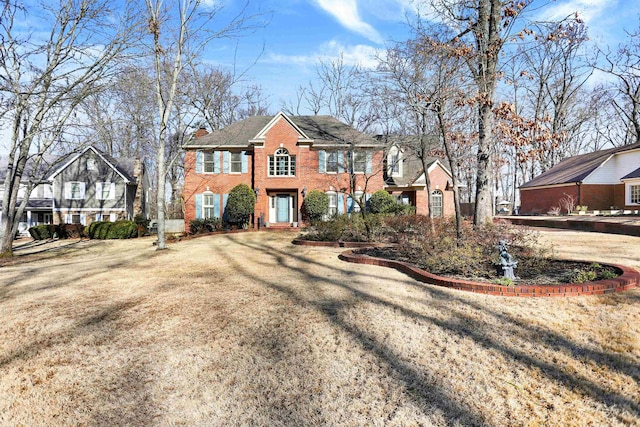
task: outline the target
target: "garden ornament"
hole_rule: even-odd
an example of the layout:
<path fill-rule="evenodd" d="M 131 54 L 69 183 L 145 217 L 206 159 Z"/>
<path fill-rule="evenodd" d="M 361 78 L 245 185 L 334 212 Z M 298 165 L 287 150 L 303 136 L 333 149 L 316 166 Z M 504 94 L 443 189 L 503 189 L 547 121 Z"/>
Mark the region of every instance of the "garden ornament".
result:
<path fill-rule="evenodd" d="M 517 266 L 518 262 L 513 259 L 512 255 L 507 252 L 508 247 L 508 243 L 504 240 L 500 240 L 497 247 L 498 247 L 500 255 L 500 263 L 503 273 L 503 277 L 513 280 L 518 279 L 514 274 L 514 270 Z"/>

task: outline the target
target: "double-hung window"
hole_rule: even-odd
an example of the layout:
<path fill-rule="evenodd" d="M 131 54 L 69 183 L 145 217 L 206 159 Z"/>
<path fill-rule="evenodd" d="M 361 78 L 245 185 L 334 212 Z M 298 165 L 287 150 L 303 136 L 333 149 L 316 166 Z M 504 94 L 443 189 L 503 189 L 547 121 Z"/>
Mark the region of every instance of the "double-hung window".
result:
<path fill-rule="evenodd" d="M 331 173 L 337 173 L 338 171 L 338 167 L 339 163 L 338 158 L 338 152 L 336 151 L 330 151 L 326 153 L 326 172 Z"/>
<path fill-rule="evenodd" d="M 203 169 L 205 173 L 214 173 L 214 163 L 215 165 L 214 159 L 214 155 L 219 155 L 219 153 L 217 152 L 204 152 L 203 155 Z"/>
<path fill-rule="evenodd" d="M 328 211 L 327 213 L 329 217 L 335 216 L 337 214 L 337 210 L 338 200 L 337 193 L 333 192 L 329 192 L 327 193 L 326 193 L 329 199 L 329 206 Z"/>
<path fill-rule="evenodd" d="M 231 152 L 230 155 L 230 172 L 233 173 L 241 173 L 242 171 L 242 153 L 240 152 Z"/>
<path fill-rule="evenodd" d="M 115 184 L 110 182 L 101 182 L 96 184 L 96 195 L 98 200 L 104 200 L 115 199 Z"/>
<path fill-rule="evenodd" d="M 433 217 L 442 217 L 443 213 L 443 193 L 439 190 L 434 190 L 431 194 L 431 206 L 433 210 Z"/>
<path fill-rule="evenodd" d="M 206 192 L 203 196 L 203 218 L 206 219 L 211 219 L 215 217 L 214 204 L 214 195 L 212 194 L 206 194 Z"/>
<path fill-rule="evenodd" d="M 366 152 L 359 151 L 361 152 L 355 152 L 352 154 L 353 166 L 353 172 L 356 173 L 365 173 L 366 171 L 367 157 Z"/>
<path fill-rule="evenodd" d="M 269 156 L 269 176 L 295 176 L 296 168 L 296 157 L 289 155 L 288 151 L 284 148 L 278 148 L 272 156 Z"/>
<path fill-rule="evenodd" d="M 83 200 L 85 197 L 85 182 L 65 182 L 65 198 L 72 200 Z"/>

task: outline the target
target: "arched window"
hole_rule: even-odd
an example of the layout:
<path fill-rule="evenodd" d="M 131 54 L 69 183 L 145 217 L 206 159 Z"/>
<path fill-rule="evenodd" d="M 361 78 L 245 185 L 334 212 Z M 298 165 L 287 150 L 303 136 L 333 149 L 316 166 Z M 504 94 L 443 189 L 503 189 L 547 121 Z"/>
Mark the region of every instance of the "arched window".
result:
<path fill-rule="evenodd" d="M 431 194 L 431 208 L 433 213 L 433 217 L 442 217 L 443 213 L 443 193 L 439 190 L 434 190 Z"/>
<path fill-rule="evenodd" d="M 281 147 L 277 149 L 273 155 L 269 157 L 269 176 L 295 176 L 295 156 L 291 156 L 286 149 Z"/>

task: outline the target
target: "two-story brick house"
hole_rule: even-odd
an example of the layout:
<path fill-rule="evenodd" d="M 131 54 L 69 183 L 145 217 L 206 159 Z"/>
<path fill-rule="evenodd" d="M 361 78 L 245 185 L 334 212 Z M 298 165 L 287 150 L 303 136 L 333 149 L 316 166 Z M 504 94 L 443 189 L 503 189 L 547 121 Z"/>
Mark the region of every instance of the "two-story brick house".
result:
<path fill-rule="evenodd" d="M 349 194 L 365 197 L 382 188 L 384 183 L 383 144 L 329 116 L 290 116 L 280 113 L 275 116 L 258 116 L 245 119 L 213 133 L 197 132 L 197 137 L 185 145 L 185 222 L 187 226 L 191 220 L 205 217 L 223 218 L 228 192 L 241 182 L 249 185 L 256 192 L 255 224 L 261 218 L 266 226 L 297 226 L 301 220 L 301 209 L 306 192 L 316 189 L 326 192 L 330 200 L 330 213 L 342 213 L 357 209 L 357 204 L 350 200 Z"/>
<path fill-rule="evenodd" d="M 305 195 L 312 190 L 321 190 L 329 196 L 330 205 L 328 214 L 353 212 L 359 209 L 358 203 L 351 199 L 352 194 L 356 200 L 365 200 L 375 191 L 386 188 L 402 202 L 416 204 L 418 213 L 428 213 L 422 169 L 416 170 L 409 156 L 399 155 L 395 157 L 397 170 L 391 171 L 395 181 L 390 181 L 384 143 L 329 116 L 290 116 L 280 113 L 275 116 L 258 116 L 245 119 L 213 133 L 200 129 L 194 138 L 185 145 L 185 178 L 184 195 L 186 228 L 192 219 L 211 218 L 223 218 L 228 194 L 233 187 L 241 183 L 249 185 L 256 192 L 255 225 L 261 220 L 266 227 L 296 226 L 302 221 L 301 210 Z M 434 159 L 429 169 L 430 176 L 436 183 L 433 188 L 440 203 L 439 215 L 453 213 L 453 204 L 447 186 L 451 176 L 442 164 Z M 402 182 L 403 173 L 408 177 Z"/>

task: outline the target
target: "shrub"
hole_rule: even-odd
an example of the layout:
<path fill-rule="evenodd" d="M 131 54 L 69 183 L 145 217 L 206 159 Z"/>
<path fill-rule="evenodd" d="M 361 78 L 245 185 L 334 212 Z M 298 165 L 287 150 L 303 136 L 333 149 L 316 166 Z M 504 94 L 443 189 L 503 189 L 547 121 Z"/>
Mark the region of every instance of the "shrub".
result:
<path fill-rule="evenodd" d="M 369 201 L 369 208 L 371 213 L 377 214 L 394 213 L 397 208 L 396 206 L 397 204 L 393 196 L 384 190 L 377 190 L 371 197 Z"/>
<path fill-rule="evenodd" d="M 31 236 L 35 240 L 42 240 L 51 239 L 59 236 L 59 226 L 52 224 L 44 224 L 32 227 L 28 230 Z"/>
<path fill-rule="evenodd" d="M 499 253 L 496 247 L 499 240 L 505 240 L 510 243 L 509 253 L 519 262 L 517 274 L 522 277 L 535 274 L 546 269 L 549 249 L 539 244 L 538 234 L 521 227 L 516 227 L 505 224 L 488 224 L 474 228 L 470 222 L 466 221 L 462 224 L 463 237 L 461 241 L 456 238 L 455 218 L 434 218 L 433 231 L 428 217 L 416 215 L 403 217 L 387 218 L 385 221 L 392 233 L 390 240 L 397 241 L 399 254 L 405 259 L 418 260 L 419 265 L 435 274 L 457 274 L 469 277 L 476 276 L 490 278 L 496 277 L 497 271 L 495 267 L 499 262 Z"/>
<path fill-rule="evenodd" d="M 303 212 L 304 218 L 308 220 L 312 225 L 322 220 L 323 216 L 328 212 L 329 204 L 329 198 L 327 194 L 319 190 L 311 190 L 306 196 L 303 203 Z"/>
<path fill-rule="evenodd" d="M 209 219 L 198 219 L 190 221 L 189 226 L 191 234 L 201 234 L 216 231 L 222 230 L 223 226 L 222 220 L 215 218 L 211 218 Z"/>
<path fill-rule="evenodd" d="M 121 220 L 114 222 L 109 222 L 95 221 L 86 228 L 86 233 L 90 239 L 126 239 L 138 237 L 138 225 L 136 222 L 127 220 Z"/>
<path fill-rule="evenodd" d="M 255 205 L 255 193 L 247 184 L 239 184 L 230 191 L 225 211 L 225 216 L 228 222 L 234 224 L 240 224 L 244 229 L 249 222 L 250 216 L 254 213 Z"/>
<path fill-rule="evenodd" d="M 87 237 L 87 234 L 85 232 L 85 227 L 81 224 L 63 224 L 59 226 L 59 238 L 63 239 L 70 238 L 80 238 Z"/>

